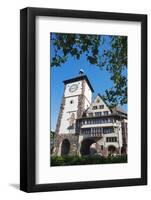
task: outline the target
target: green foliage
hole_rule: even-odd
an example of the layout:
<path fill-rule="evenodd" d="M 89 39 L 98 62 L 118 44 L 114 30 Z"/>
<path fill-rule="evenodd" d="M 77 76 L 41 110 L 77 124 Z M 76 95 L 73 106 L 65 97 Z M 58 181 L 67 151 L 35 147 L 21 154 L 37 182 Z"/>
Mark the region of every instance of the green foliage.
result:
<path fill-rule="evenodd" d="M 54 141 L 55 137 L 55 132 L 53 131 L 50 132 L 50 137 L 51 141 Z"/>
<path fill-rule="evenodd" d="M 50 148 L 51 146 L 51 151 L 53 151 L 55 140 L 55 132 L 54 131 L 50 131 L 50 146 L 51 144 Z"/>
<path fill-rule="evenodd" d="M 110 36 L 110 48 L 105 49 L 103 53 L 100 53 L 99 49 L 105 42 L 105 36 L 95 35 L 73 34 L 66 34 L 54 33 L 51 39 L 53 43 L 55 54 L 51 61 L 51 67 L 59 67 L 68 60 L 70 55 L 76 59 L 80 59 L 81 55 L 86 55 L 86 58 L 89 63 L 94 65 L 94 66 L 98 67 L 102 70 L 107 70 L 110 74 L 110 78 L 113 82 L 113 87 L 105 91 L 104 100 L 106 100 L 113 105 L 121 104 L 122 105 L 127 103 L 127 74 L 125 73 L 127 66 L 127 36 Z"/>
<path fill-rule="evenodd" d="M 111 49 L 107 51 L 105 51 L 102 57 L 102 62 L 100 63 L 100 67 L 104 67 L 104 63 L 105 63 L 105 67 L 108 72 L 109 70 L 110 76 L 111 74 L 110 79 L 113 81 L 114 85 L 115 86 L 110 89 L 105 91 L 104 100 L 106 100 L 114 105 L 117 105 L 118 103 L 122 105 L 125 104 L 127 104 L 127 75 L 126 71 L 127 67 L 127 37 L 121 36 L 112 36 L 111 39 Z"/>
<path fill-rule="evenodd" d="M 57 67 L 66 62 L 69 56 L 69 55 L 75 58 L 76 59 L 80 59 L 80 56 L 84 53 L 86 54 L 87 58 L 87 59 L 91 64 L 95 64 L 97 62 L 97 58 L 98 50 L 100 43 L 100 36 L 96 35 L 91 35 L 73 34 L 62 34 L 56 33 L 54 37 L 51 38 L 52 41 L 55 48 L 55 56 L 52 58 L 51 67 L 56 66 L 58 66 Z"/>
<path fill-rule="evenodd" d="M 79 165 L 96 164 L 101 164 L 118 163 L 126 163 L 127 161 L 127 156 L 125 155 L 112 156 L 106 157 L 102 157 L 98 155 L 95 155 L 91 156 L 80 156 L 82 157 L 78 156 L 52 156 L 51 159 L 51 166 L 62 166 Z"/>
<path fill-rule="evenodd" d="M 64 159 L 65 158 L 61 157 L 57 156 L 59 157 L 54 157 L 51 159 L 51 163 L 53 166 L 60 166 L 64 165 Z M 54 164 L 55 165 L 53 165 L 53 164 Z"/>

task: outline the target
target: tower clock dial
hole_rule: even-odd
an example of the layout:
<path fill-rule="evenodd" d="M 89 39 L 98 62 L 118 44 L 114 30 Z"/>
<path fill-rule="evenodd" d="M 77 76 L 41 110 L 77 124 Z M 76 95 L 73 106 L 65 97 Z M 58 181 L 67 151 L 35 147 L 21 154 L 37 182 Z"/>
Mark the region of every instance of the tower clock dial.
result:
<path fill-rule="evenodd" d="M 72 84 L 69 89 L 70 92 L 74 92 L 78 89 L 78 85 L 76 84 Z"/>

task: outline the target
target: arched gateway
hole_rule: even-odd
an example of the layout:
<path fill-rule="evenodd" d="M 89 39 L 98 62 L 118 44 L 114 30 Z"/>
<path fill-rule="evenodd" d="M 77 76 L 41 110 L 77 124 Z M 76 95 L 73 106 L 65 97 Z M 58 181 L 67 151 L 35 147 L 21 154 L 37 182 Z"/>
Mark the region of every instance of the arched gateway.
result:
<path fill-rule="evenodd" d="M 108 147 L 108 153 L 109 155 L 113 155 L 117 153 L 117 150 L 115 146 L 111 145 Z"/>
<path fill-rule="evenodd" d="M 99 148 L 97 147 L 101 145 L 97 144 L 98 140 L 99 140 L 103 137 L 89 137 L 84 139 L 83 139 L 81 143 L 80 152 L 80 153 L 82 156 L 87 155 L 91 155 L 98 154 L 98 153 Z"/>
<path fill-rule="evenodd" d="M 62 142 L 61 149 L 61 155 L 63 156 L 64 155 L 68 155 L 70 151 L 70 143 L 68 139 L 64 139 Z"/>

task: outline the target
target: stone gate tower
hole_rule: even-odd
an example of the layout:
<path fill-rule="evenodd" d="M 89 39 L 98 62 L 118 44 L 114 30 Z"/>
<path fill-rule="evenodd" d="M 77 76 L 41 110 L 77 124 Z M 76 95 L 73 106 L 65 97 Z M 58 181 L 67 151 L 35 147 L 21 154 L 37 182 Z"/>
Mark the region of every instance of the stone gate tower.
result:
<path fill-rule="evenodd" d="M 80 72 L 78 76 L 64 81 L 64 93 L 62 98 L 62 102 L 60 107 L 60 111 L 58 117 L 56 128 L 56 136 L 54 150 L 54 155 L 65 155 L 70 154 L 74 155 L 78 154 L 79 149 L 78 148 L 79 134 L 76 130 L 76 119 L 80 118 L 83 114 L 86 109 L 90 106 L 91 102 L 92 95 L 93 89 L 86 75 L 85 76 L 82 70 L 80 70 Z"/>

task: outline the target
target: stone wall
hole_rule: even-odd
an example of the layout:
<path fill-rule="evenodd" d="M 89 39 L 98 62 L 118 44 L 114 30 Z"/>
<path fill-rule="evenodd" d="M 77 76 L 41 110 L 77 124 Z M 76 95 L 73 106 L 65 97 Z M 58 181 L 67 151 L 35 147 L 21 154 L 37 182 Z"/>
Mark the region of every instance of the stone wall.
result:
<path fill-rule="evenodd" d="M 63 95 L 62 99 L 62 103 L 61 104 L 59 113 L 57 122 L 56 129 L 55 133 L 58 134 L 59 132 L 61 121 L 63 113 L 63 112 L 65 105 L 65 99 Z"/>
<path fill-rule="evenodd" d="M 55 140 L 54 144 L 55 142 L 54 148 L 53 155 L 57 155 L 60 156 L 61 154 L 61 147 L 63 140 L 67 139 L 68 140 L 70 144 L 70 148 L 68 156 L 69 155 L 77 155 L 78 153 L 78 144 L 79 136 L 74 134 L 75 135 L 71 134 L 57 134 Z"/>
<path fill-rule="evenodd" d="M 78 96 L 78 107 L 77 114 L 77 118 L 81 118 L 83 114 L 84 110 L 85 98 L 84 94 L 85 90 L 85 83 L 86 85 L 85 80 L 83 80 L 82 83 L 82 91 L 81 95 Z"/>

